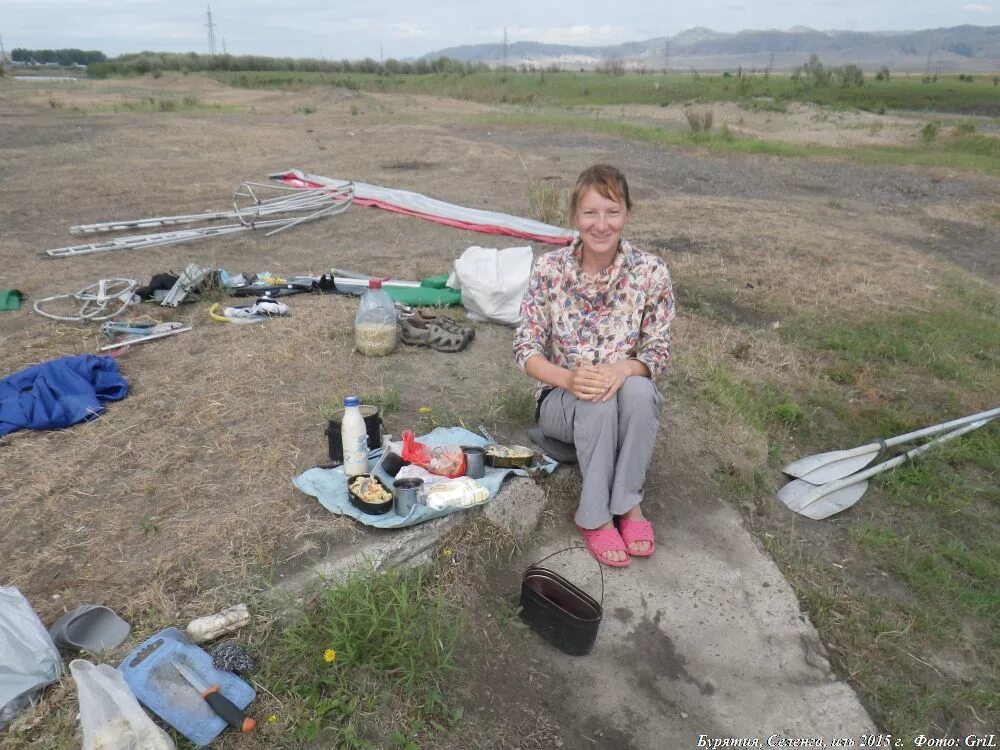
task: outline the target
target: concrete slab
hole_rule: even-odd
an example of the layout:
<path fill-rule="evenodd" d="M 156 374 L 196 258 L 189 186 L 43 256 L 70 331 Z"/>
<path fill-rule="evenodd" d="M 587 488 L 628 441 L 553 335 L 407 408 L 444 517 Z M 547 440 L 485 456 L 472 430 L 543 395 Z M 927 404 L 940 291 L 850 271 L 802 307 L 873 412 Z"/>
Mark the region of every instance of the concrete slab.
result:
<path fill-rule="evenodd" d="M 572 717 L 573 731 L 587 741 L 586 747 L 620 750 L 695 748 L 702 734 L 708 739 L 787 737 L 854 737 L 877 730 L 850 686 L 834 675 L 813 625 L 801 611 L 793 591 L 769 556 L 758 547 L 732 506 L 720 499 L 710 500 L 712 486 L 692 478 L 669 500 L 659 497 L 647 499 L 647 514 L 657 525 L 657 551 L 651 559 L 635 559 L 627 569 L 605 568 L 604 615 L 595 649 L 586 657 L 568 657 L 529 632 L 522 645 L 532 675 L 547 675 L 553 715 Z M 523 540 L 537 525 L 546 495 L 531 480 L 511 479 L 489 505 L 400 531 L 374 533 L 365 541 L 282 583 L 282 588 L 294 591 L 317 577 L 332 579 L 363 566 L 413 565 L 425 562 L 444 533 L 482 512 Z M 545 563 L 599 598 L 602 571 L 585 550 L 573 550 Z M 557 549 L 582 544 L 567 508 L 562 523 L 511 563 L 518 571 Z M 650 485 L 661 486 L 669 472 L 660 471 Z"/>
<path fill-rule="evenodd" d="M 598 748 L 696 748 L 699 736 L 762 738 L 777 734 L 789 737 L 853 737 L 876 729 L 850 686 L 834 677 L 814 627 L 800 610 L 794 593 L 770 558 L 755 543 L 732 507 L 719 499 L 708 507 L 668 509 L 662 502 L 648 514 L 657 523 L 657 551 L 651 559 L 634 559 L 627 569 L 605 568 L 604 616 L 594 650 L 587 657 L 567 657 L 532 634 L 527 645 L 534 668 L 547 674 L 560 693 L 559 705 L 577 710 L 581 733 Z M 600 575 L 595 562 L 584 549 L 561 555 L 545 563 L 596 596 L 600 594 Z M 561 547 L 582 543 L 567 516 L 565 526 L 522 558 L 523 567 Z"/>

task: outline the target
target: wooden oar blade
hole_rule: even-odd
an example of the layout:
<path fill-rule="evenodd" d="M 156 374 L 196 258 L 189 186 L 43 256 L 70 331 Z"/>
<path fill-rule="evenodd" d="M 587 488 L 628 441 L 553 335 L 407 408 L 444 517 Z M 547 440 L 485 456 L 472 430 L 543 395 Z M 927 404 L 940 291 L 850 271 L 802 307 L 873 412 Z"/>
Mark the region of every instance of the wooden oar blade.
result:
<path fill-rule="evenodd" d="M 871 452 L 839 459 L 833 458 L 828 462 L 810 471 L 792 475 L 814 485 L 820 485 L 848 477 L 867 466 L 878 454 L 878 450 L 876 449 Z"/>
<path fill-rule="evenodd" d="M 797 478 L 782 487 L 777 496 L 780 501 L 793 511 L 817 520 L 827 517 L 854 504 L 864 493 L 867 487 L 867 481 L 861 481 L 839 489 L 824 485 L 816 486 Z"/>
<path fill-rule="evenodd" d="M 867 490 L 868 482 L 864 480 L 827 494 L 797 511 L 802 515 L 814 520 L 822 520 L 838 513 L 855 504 Z"/>

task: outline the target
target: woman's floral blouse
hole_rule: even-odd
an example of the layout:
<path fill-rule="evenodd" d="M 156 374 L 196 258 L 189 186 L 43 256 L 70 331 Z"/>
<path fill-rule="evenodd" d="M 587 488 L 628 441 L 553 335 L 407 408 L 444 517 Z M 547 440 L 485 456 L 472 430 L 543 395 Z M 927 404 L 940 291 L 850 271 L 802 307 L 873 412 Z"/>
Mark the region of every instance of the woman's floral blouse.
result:
<path fill-rule="evenodd" d="M 521 320 L 514 339 L 515 361 L 522 370 L 529 357 L 539 353 L 558 366 L 573 369 L 585 364 L 612 363 L 627 359 L 637 359 L 646 365 L 654 379 L 663 373 L 670 360 L 670 326 L 675 313 L 675 301 L 668 269 L 659 257 L 633 247 L 623 239 L 612 266 L 595 277 L 582 273 L 580 241 L 571 246 L 542 255 L 535 262 L 529 284 L 521 304 Z"/>

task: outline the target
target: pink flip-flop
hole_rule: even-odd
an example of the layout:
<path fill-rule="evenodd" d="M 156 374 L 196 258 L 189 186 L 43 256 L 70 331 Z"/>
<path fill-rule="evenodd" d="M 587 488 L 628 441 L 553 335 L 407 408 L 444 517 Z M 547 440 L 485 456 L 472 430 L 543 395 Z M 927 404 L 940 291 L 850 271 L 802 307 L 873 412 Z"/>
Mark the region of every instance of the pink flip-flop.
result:
<path fill-rule="evenodd" d="M 652 555 L 655 549 L 655 538 L 652 524 L 647 520 L 634 520 L 623 517 L 618 519 L 618 527 L 627 552 L 630 556 L 639 557 L 648 557 Z M 650 548 L 644 552 L 634 552 L 629 545 L 642 541 L 650 542 Z"/>
<path fill-rule="evenodd" d="M 626 567 L 630 564 L 629 553 L 617 529 L 611 528 L 590 530 L 577 526 L 588 550 L 600 564 L 612 567 Z M 604 552 L 621 551 L 627 553 L 624 561 L 612 561 L 603 557 Z"/>

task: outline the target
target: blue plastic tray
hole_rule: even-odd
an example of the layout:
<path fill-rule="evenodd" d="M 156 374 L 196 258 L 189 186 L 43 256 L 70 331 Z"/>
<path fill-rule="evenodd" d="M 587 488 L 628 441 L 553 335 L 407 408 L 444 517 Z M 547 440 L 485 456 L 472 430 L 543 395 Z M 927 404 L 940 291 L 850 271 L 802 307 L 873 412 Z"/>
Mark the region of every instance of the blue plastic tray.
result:
<path fill-rule="evenodd" d="M 247 683 L 231 673 L 216 669 L 209 654 L 199 647 L 190 643 L 178 628 L 167 628 L 151 637 L 128 655 L 118 668 L 140 702 L 195 745 L 205 747 L 229 725 L 214 713 L 195 688 L 188 683 L 172 665 L 171 660 L 189 667 L 209 684 L 218 685 L 220 692 L 239 708 L 244 709 L 256 698 L 255 690 Z"/>

